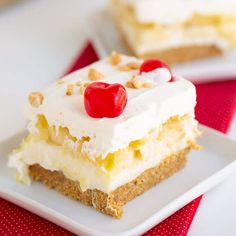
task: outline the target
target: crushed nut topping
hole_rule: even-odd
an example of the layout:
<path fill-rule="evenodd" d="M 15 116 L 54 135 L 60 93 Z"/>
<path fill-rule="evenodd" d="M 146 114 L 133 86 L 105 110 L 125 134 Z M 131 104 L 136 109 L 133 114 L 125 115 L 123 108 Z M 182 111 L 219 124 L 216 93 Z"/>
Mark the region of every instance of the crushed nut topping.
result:
<path fill-rule="evenodd" d="M 83 84 L 85 88 L 86 87 L 91 84 L 88 82 L 87 82 Z"/>
<path fill-rule="evenodd" d="M 63 79 L 59 79 L 58 81 L 57 79 L 57 84 L 63 84 L 64 82 L 64 80 Z"/>
<path fill-rule="evenodd" d="M 136 70 L 140 68 L 140 64 L 135 62 L 131 62 L 123 65 L 121 65 L 117 68 L 121 71 L 127 71 Z"/>
<path fill-rule="evenodd" d="M 116 53 L 118 52 L 113 51 L 108 59 L 108 62 L 112 65 L 116 66 L 117 65 L 121 62 L 121 58 L 120 54 Z"/>
<path fill-rule="evenodd" d="M 105 76 L 97 70 L 93 68 L 90 68 L 88 72 L 88 76 L 89 80 L 94 81 L 96 81 L 101 79 Z"/>
<path fill-rule="evenodd" d="M 68 84 L 67 87 L 66 91 L 66 95 L 69 96 L 73 95 L 74 89 L 74 85 L 72 84 Z"/>
<path fill-rule="evenodd" d="M 87 82 L 88 83 L 81 84 L 80 89 L 80 94 L 83 95 L 87 86 L 91 84 Z"/>
<path fill-rule="evenodd" d="M 82 85 L 82 81 L 78 81 L 75 83 L 75 87 L 76 86 L 80 87 Z"/>
<path fill-rule="evenodd" d="M 131 83 L 132 83 L 134 88 L 136 89 L 140 89 L 142 87 L 142 83 L 141 82 L 137 77 L 138 76 L 133 76 L 131 79 Z"/>
<path fill-rule="evenodd" d="M 85 91 L 86 88 L 83 86 L 81 86 L 80 89 L 80 94 L 83 95 Z"/>
<path fill-rule="evenodd" d="M 125 86 L 128 88 L 138 89 L 143 88 L 149 88 L 153 87 L 153 84 L 152 84 L 148 82 L 141 82 L 138 78 L 137 76 L 133 76 L 131 79 L 126 82 Z"/>
<path fill-rule="evenodd" d="M 148 82 L 144 82 L 142 85 L 143 88 L 152 88 L 153 86 L 154 85 Z"/>
<path fill-rule="evenodd" d="M 134 88 L 134 87 L 131 81 L 127 81 L 125 85 L 125 87 L 130 88 Z"/>
<path fill-rule="evenodd" d="M 130 71 L 131 70 L 129 66 L 127 65 L 122 65 L 118 66 L 118 69 L 121 71 Z"/>
<path fill-rule="evenodd" d="M 38 92 L 33 92 L 29 95 L 28 99 L 29 101 L 32 106 L 37 108 L 38 107 L 43 103 L 44 97 L 42 93 Z"/>
<path fill-rule="evenodd" d="M 136 70 L 140 68 L 140 64 L 136 62 L 129 62 L 131 63 L 127 63 L 127 66 L 133 70 Z"/>

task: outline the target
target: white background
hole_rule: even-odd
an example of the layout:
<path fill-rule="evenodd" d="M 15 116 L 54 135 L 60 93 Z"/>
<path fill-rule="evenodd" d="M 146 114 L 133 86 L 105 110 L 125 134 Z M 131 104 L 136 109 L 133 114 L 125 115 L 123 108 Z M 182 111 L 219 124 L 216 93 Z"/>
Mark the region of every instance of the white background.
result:
<path fill-rule="evenodd" d="M 78 53 L 82 48 L 86 40 L 86 22 L 86 18 L 90 14 L 106 5 L 106 0 L 22 0 L 22 4 L 15 5 L 0 11 L 0 122 L 0 141 L 11 136 L 20 130 L 25 126 L 25 122 L 22 112 L 22 108 L 27 95 L 31 91 L 40 89 L 63 74 Z M 192 224 L 189 234 L 191 236 L 215 236 L 219 235 L 236 236 L 236 173 L 233 173 L 225 182 L 206 194 L 205 194 Z M 236 117 L 230 130 L 229 135 L 236 140 Z"/>

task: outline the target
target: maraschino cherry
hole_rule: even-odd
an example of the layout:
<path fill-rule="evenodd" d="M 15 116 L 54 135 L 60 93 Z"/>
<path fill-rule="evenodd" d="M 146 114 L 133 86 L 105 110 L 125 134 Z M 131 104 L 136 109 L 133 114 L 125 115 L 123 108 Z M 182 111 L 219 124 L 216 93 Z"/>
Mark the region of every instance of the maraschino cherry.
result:
<path fill-rule="evenodd" d="M 164 68 L 168 69 L 171 75 L 171 80 L 168 82 L 173 82 L 174 80 L 173 76 L 172 71 L 169 65 L 162 61 L 158 59 L 148 59 L 146 60 L 141 64 L 139 72 L 140 72 L 141 75 L 142 72 L 146 72 L 146 73 L 154 70 L 160 68 Z"/>
<path fill-rule="evenodd" d="M 120 84 L 110 84 L 102 82 L 95 82 L 87 86 L 87 87 L 84 94 L 84 103 L 85 109 L 88 115 L 94 118 L 105 118 L 103 117 L 111 118 L 118 117 L 123 111 L 127 103 L 127 93 L 125 87 Z"/>

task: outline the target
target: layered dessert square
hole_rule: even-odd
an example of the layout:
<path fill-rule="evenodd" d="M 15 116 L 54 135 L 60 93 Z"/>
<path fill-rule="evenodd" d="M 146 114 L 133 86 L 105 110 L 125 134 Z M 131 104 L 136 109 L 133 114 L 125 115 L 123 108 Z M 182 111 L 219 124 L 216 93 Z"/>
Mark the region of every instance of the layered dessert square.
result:
<path fill-rule="evenodd" d="M 169 63 L 175 63 L 182 62 L 209 57 L 218 56 L 232 48 L 236 48 L 236 2 L 233 0 L 228 0 L 224 1 L 220 0 L 197 0 L 199 1 L 191 0 L 187 1 L 179 0 L 111 0 L 110 9 L 117 25 L 123 37 L 124 41 L 134 54 L 141 58 L 151 58 L 156 57 L 164 60 Z"/>
<path fill-rule="evenodd" d="M 29 134 L 23 141 L 20 147 L 11 153 L 9 159 L 9 166 L 17 169 L 17 180 L 29 184 L 34 180 L 41 181 L 46 185 L 59 191 L 66 195 L 93 207 L 99 211 L 117 218 L 121 217 L 123 213 L 122 207 L 129 201 L 138 196 L 161 181 L 178 171 L 185 166 L 187 153 L 192 149 L 197 148 L 196 139 L 199 133 L 194 115 L 194 108 L 196 104 L 196 93 L 194 85 L 185 79 L 173 75 L 169 66 L 160 60 L 148 60 L 144 61 L 113 52 L 109 57 L 71 74 L 59 80 L 40 92 L 33 92 L 29 96 L 25 111 L 26 115 L 29 120 L 28 130 Z"/>

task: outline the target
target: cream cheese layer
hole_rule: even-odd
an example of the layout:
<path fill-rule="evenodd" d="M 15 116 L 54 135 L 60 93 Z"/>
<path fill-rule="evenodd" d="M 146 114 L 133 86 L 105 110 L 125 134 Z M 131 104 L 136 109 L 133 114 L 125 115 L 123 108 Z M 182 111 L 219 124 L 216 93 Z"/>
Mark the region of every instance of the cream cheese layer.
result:
<path fill-rule="evenodd" d="M 89 137 L 88 141 L 84 142 L 82 149 L 83 152 L 88 154 L 92 158 L 99 156 L 105 157 L 109 154 L 128 146 L 130 142 L 140 139 L 146 135 L 150 130 L 155 129 L 171 117 L 187 114 L 194 116 L 194 109 L 196 102 L 196 93 L 194 85 L 190 82 L 181 78 L 176 77 L 175 81 L 170 83 L 166 81 L 170 79 L 170 74 L 164 71 L 162 73 L 152 74 L 151 78 L 157 76 L 153 83 L 153 87 L 136 89 L 126 88 L 128 96 L 128 102 L 124 111 L 119 117 L 96 119 L 88 116 L 84 108 L 84 97 L 79 93 L 79 88 L 75 88 L 73 96 L 65 96 L 65 90 L 68 85 L 79 81 L 88 82 L 88 70 L 93 67 L 104 75 L 103 82 L 124 84 L 134 76 L 138 74 L 138 70 L 124 71 L 120 71 L 117 67 L 110 64 L 104 59 L 85 68 L 75 72 L 64 78 L 64 83 L 54 83 L 43 91 L 44 101 L 37 109 L 28 104 L 26 110 L 27 117 L 30 121 L 29 132 L 33 134 L 38 132 L 35 126 L 39 115 L 43 115 L 46 119 L 49 125 L 57 128 L 62 127 L 68 128 L 70 134 L 78 140 L 80 140 L 85 137 Z M 121 60 L 120 64 L 125 64 L 129 62 L 143 62 L 131 57 L 121 56 Z M 152 80 L 148 74 L 137 75 L 143 80 Z"/>

